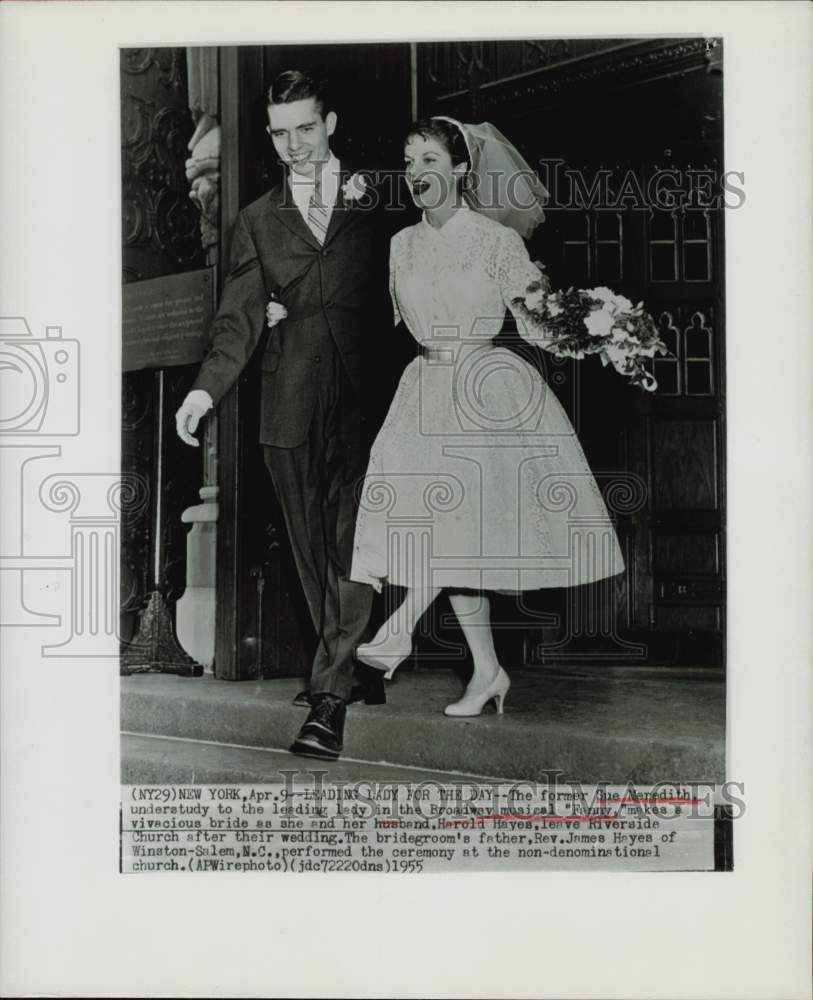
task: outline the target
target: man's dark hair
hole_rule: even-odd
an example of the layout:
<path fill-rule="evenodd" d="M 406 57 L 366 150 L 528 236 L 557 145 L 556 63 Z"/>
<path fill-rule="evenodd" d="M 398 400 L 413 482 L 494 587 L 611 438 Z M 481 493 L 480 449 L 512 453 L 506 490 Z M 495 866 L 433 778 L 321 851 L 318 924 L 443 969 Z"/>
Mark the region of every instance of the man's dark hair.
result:
<path fill-rule="evenodd" d="M 289 70 L 280 74 L 274 81 L 268 91 L 268 105 L 286 104 L 311 98 L 315 100 L 317 109 L 323 118 L 331 108 L 327 99 L 328 88 L 324 78 L 318 78 L 300 70 Z"/>

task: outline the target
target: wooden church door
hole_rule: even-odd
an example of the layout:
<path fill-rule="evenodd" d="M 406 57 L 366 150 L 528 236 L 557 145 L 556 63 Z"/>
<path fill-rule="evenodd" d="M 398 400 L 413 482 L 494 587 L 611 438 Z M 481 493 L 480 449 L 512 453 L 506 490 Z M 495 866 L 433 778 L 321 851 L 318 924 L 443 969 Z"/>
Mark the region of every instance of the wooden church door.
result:
<path fill-rule="evenodd" d="M 464 121 L 491 121 L 507 135 L 544 179 L 552 194 L 546 220 L 530 243 L 532 257 L 543 260 L 555 287 L 606 285 L 645 305 L 656 318 L 671 355 L 654 362 L 659 389 L 651 395 L 631 387 L 595 359 L 562 363 L 540 358 L 549 384 L 567 408 L 616 522 L 627 571 L 612 582 L 567 593 L 526 595 L 516 616 L 505 623 L 509 633 L 522 624 L 524 661 L 555 664 L 567 660 L 721 666 L 725 621 L 723 209 L 707 195 L 718 191 L 722 163 L 722 105 L 721 42 L 696 39 L 604 40 L 444 43 L 419 46 L 418 93 L 420 114 L 446 114 Z"/>

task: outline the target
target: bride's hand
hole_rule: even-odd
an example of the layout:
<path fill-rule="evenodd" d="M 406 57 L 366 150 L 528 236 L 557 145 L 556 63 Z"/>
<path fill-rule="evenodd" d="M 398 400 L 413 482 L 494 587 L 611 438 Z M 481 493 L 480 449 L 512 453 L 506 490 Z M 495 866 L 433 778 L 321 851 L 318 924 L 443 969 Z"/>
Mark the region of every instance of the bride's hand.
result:
<path fill-rule="evenodd" d="M 540 271 L 540 275 L 538 279 L 542 286 L 542 290 L 546 295 L 550 293 L 552 289 L 552 285 L 548 276 L 545 272 L 545 266 L 543 262 L 538 260 L 532 262 L 535 267 Z"/>
<path fill-rule="evenodd" d="M 267 324 L 270 329 L 275 326 L 280 322 L 287 317 L 287 310 L 284 305 L 275 299 L 271 299 L 266 308 L 266 312 Z"/>

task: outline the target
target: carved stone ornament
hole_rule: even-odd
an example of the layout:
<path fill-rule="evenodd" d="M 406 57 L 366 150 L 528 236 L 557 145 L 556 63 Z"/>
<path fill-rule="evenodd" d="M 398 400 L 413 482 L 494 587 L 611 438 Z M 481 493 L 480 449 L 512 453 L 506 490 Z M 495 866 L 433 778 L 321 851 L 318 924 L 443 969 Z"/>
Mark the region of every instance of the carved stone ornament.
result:
<path fill-rule="evenodd" d="M 189 108 L 197 126 L 187 146 L 191 155 L 185 162 L 187 180 L 192 185 L 189 196 L 200 212 L 201 243 L 204 250 L 218 243 L 219 229 L 220 142 L 219 109 L 218 50 L 213 47 L 188 47 L 186 51 Z"/>
<path fill-rule="evenodd" d="M 204 115 L 189 145 L 193 155 L 185 162 L 187 180 L 191 183 L 190 197 L 201 213 L 200 225 L 202 246 L 206 248 L 217 243 L 218 238 L 220 166 L 220 147 L 221 131 L 214 119 Z M 209 125 L 208 130 L 201 135 L 200 124 Z"/>

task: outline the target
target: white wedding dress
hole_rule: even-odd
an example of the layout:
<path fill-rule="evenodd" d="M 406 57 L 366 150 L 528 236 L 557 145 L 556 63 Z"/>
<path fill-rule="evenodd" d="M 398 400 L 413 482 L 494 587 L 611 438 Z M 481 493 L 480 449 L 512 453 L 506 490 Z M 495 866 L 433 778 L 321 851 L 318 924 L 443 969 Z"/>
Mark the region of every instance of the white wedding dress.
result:
<path fill-rule="evenodd" d="M 440 230 L 424 220 L 396 234 L 391 243 L 390 282 L 396 323 L 402 318 L 425 352 L 406 367 L 386 419 L 374 443 L 360 499 L 350 579 L 381 589 L 383 583 L 412 587 L 447 587 L 509 592 L 583 584 L 618 574 L 625 568 L 613 524 L 568 417 L 538 371 L 512 351 L 492 345 L 512 300 L 539 276 L 518 233 L 463 206 Z M 516 316 L 521 336 L 544 348 L 545 330 L 529 326 Z"/>

